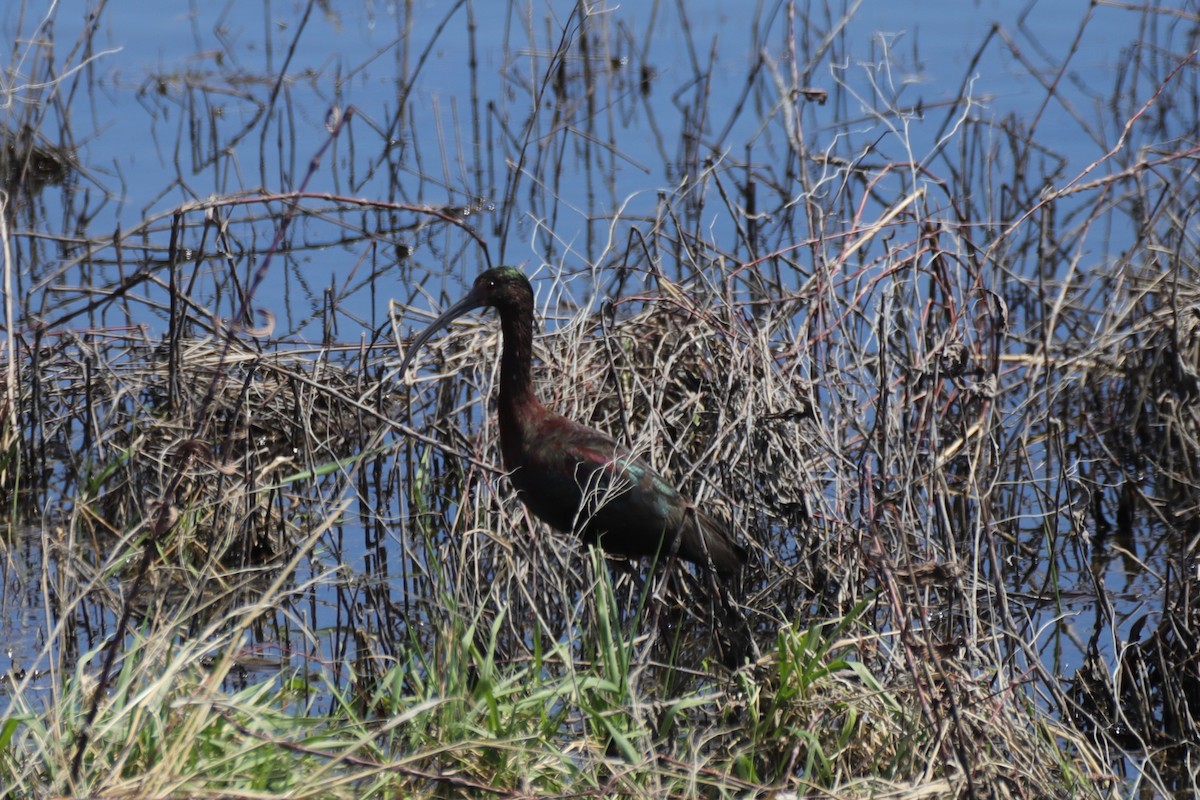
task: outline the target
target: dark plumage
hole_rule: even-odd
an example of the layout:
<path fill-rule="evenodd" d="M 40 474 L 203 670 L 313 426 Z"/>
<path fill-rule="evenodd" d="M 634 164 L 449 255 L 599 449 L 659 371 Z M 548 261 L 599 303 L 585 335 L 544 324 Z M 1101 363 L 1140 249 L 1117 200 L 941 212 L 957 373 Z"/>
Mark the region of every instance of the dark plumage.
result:
<path fill-rule="evenodd" d="M 419 347 L 454 319 L 475 308 L 492 307 L 499 311 L 503 338 L 499 401 L 499 423 L 502 454 L 509 478 L 525 505 L 538 517 L 561 532 L 580 531 L 586 542 L 596 543 L 610 553 L 636 557 L 660 554 L 664 559 L 677 544 L 679 557 L 726 575 L 737 573 L 746 561 L 746 551 L 736 543 L 725 524 L 697 508 L 659 474 L 608 435 L 563 417 L 544 406 L 534 393 L 532 379 L 533 290 L 527 278 L 515 267 L 501 267 L 482 272 L 466 296 L 454 304 L 414 338 L 399 369 L 402 376 Z"/>

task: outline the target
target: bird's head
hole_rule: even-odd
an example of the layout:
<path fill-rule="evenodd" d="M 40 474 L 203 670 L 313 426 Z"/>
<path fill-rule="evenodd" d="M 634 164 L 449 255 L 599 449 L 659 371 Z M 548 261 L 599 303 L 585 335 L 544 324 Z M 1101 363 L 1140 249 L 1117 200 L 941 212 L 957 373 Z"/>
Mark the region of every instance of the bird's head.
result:
<path fill-rule="evenodd" d="M 463 311 L 473 308 L 494 307 L 502 312 L 510 307 L 514 309 L 532 305 L 533 291 L 530 283 L 524 274 L 518 268 L 510 266 L 500 266 L 486 271 L 479 275 L 474 282 L 470 292 L 443 315 L 449 314 L 456 309 Z"/>
<path fill-rule="evenodd" d="M 400 375 L 404 374 L 411 360 L 422 345 L 436 333 L 450 324 L 453 320 L 474 309 L 487 307 L 496 308 L 502 315 L 532 308 L 533 292 L 531 285 L 523 273 L 515 267 L 501 266 L 482 272 L 474 282 L 469 293 L 452 305 L 413 338 L 400 367 Z"/>

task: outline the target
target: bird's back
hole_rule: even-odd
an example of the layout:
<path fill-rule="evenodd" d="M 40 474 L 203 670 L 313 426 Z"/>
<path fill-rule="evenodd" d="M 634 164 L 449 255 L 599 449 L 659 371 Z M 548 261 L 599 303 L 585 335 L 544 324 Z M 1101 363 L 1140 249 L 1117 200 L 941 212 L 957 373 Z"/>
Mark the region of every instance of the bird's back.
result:
<path fill-rule="evenodd" d="M 665 558 L 677 543 L 679 557 L 705 567 L 711 562 L 719 573 L 734 573 L 745 563 L 746 553 L 735 541 L 727 525 L 696 507 L 659 474 L 608 435 L 542 408 L 538 414 L 527 414 L 524 419 L 501 424 L 502 450 L 511 481 L 530 511 L 552 526 L 564 532 L 579 531 L 586 541 L 596 543 L 608 552 L 632 557 L 657 556 Z"/>

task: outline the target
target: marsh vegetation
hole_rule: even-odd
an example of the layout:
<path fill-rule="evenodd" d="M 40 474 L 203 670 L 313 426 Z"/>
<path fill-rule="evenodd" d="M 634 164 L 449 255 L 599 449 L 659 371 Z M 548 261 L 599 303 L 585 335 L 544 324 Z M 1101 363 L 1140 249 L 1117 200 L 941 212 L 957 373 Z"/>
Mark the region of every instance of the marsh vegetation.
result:
<path fill-rule="evenodd" d="M 681 3 L 643 9 L 454 3 L 433 12 L 412 3 L 342 13 L 314 2 L 264 11 L 267 27 L 196 11 L 168 44 L 192 55 L 144 75 L 109 69 L 112 10 L 102 1 L 80 22 L 58 7 L 9 9 L 0 163 L 5 306 L 0 417 L 2 637 L 10 664 L 0 692 L 0 797 L 787 797 L 1194 797 L 1200 702 L 1200 259 L 1197 10 L 1091 5 L 1050 45 L 1016 22 L 983 35 L 949 97 L 928 102 L 903 78 L 920 60 L 884 37 L 868 62 L 849 33 L 859 3 L 769 3 L 720 24 L 749 43 L 733 57 Z M 416 372 L 396 374 L 407 339 L 487 266 L 520 263 L 536 289 L 538 393 L 558 411 L 616 436 L 699 501 L 731 519 L 751 558 L 738 588 L 745 638 L 732 644 L 702 576 L 584 550 L 526 514 L 501 471 L 492 406 L 500 346 L 495 318 L 473 315 L 427 345 Z M 972 66 L 997 53 L 1037 87 L 1024 113 L 992 114 Z M 1088 35 L 1111 14 L 1131 33 L 1103 92 L 1088 80 Z M 370 16 L 373 49 L 323 57 L 361 13 Z M 449 60 L 464 89 L 448 98 L 428 87 Z"/>

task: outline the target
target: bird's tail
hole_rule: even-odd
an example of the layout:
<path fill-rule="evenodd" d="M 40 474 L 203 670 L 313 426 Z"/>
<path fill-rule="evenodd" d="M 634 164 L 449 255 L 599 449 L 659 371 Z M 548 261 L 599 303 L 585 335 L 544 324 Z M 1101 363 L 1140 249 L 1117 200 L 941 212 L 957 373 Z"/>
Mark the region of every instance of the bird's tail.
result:
<path fill-rule="evenodd" d="M 685 559 L 704 566 L 710 562 L 718 573 L 724 575 L 732 575 L 740 572 L 747 559 L 747 550 L 737 543 L 728 525 L 724 522 L 697 509 L 692 509 L 696 524 L 687 527 L 687 534 L 681 544 L 680 555 Z"/>

